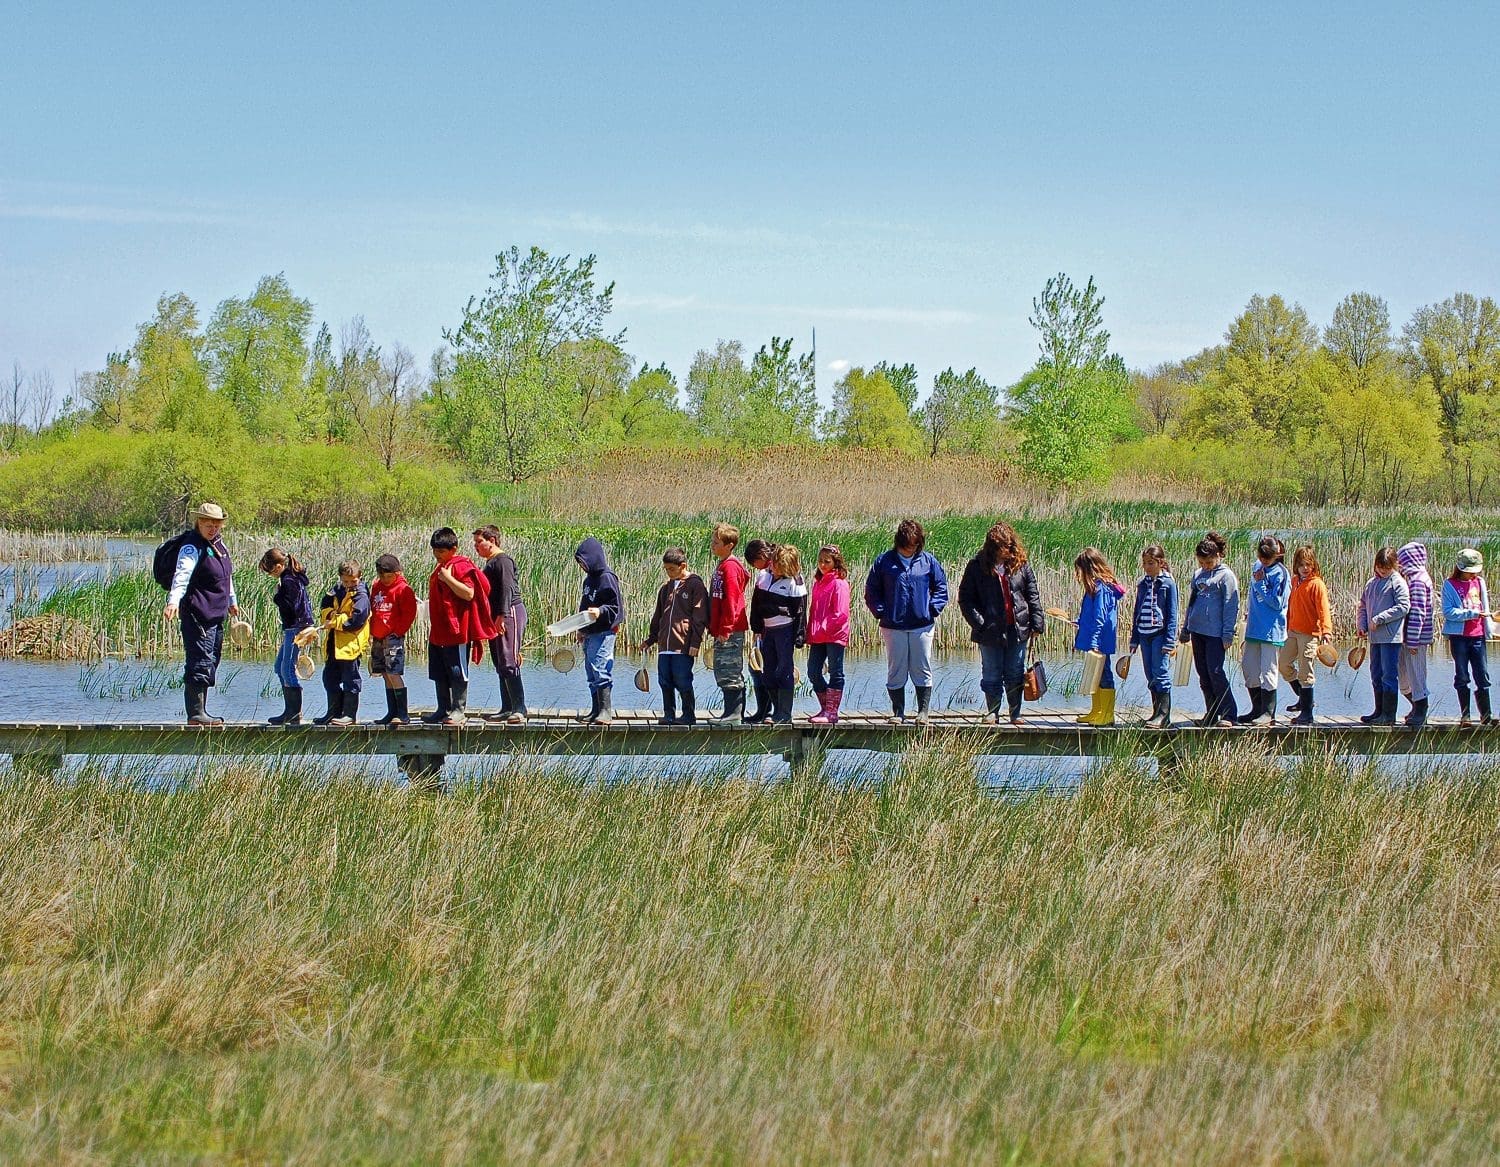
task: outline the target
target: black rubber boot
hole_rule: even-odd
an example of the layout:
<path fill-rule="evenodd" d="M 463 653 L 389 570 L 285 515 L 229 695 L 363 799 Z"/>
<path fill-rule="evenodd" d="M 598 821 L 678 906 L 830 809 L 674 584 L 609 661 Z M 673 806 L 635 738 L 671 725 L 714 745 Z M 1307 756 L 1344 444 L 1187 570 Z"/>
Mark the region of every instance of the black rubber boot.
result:
<path fill-rule="evenodd" d="M 692 689 L 679 692 L 681 712 L 679 723 L 685 725 L 691 726 L 696 724 L 696 696 Z"/>
<path fill-rule="evenodd" d="M 917 686 L 915 690 L 917 701 L 916 723 L 926 725 L 931 718 L 929 709 L 932 690 L 932 686 Z"/>
<path fill-rule="evenodd" d="M 774 690 L 773 710 L 771 722 L 775 724 L 788 724 L 792 722 L 793 718 L 794 689 L 786 688 Z"/>
<path fill-rule="evenodd" d="M 662 691 L 663 709 L 663 716 L 657 719 L 657 725 L 670 726 L 678 724 L 676 712 L 677 692 L 672 686 L 665 686 Z"/>
<path fill-rule="evenodd" d="M 714 724 L 722 724 L 739 722 L 744 712 L 745 689 L 722 690 L 724 707 L 722 712 L 719 716 L 709 719 Z"/>
<path fill-rule="evenodd" d="M 455 725 L 461 725 L 467 722 L 467 696 L 469 685 L 467 680 L 450 682 L 450 687 L 448 714 L 444 720 L 444 724 Z"/>
<path fill-rule="evenodd" d="M 293 716 L 293 695 L 296 694 L 300 703 L 300 689 L 295 689 L 282 685 L 282 693 L 284 705 L 282 712 L 267 718 L 267 724 L 275 726 L 287 724 Z"/>
<path fill-rule="evenodd" d="M 598 693 L 599 704 L 597 712 L 593 719 L 594 724 L 604 725 L 612 723 L 613 718 L 612 695 L 612 684 L 602 686 Z"/>
<path fill-rule="evenodd" d="M 771 713 L 771 699 L 769 689 L 760 681 L 752 681 L 752 690 L 756 708 L 744 718 L 746 724 L 756 724 L 764 722 Z"/>
<path fill-rule="evenodd" d="M 1241 725 L 1258 724 L 1264 708 L 1265 691 L 1258 687 L 1250 687 L 1248 691 L 1251 703 L 1250 708 L 1247 712 L 1240 714 L 1235 718 L 1236 723 Z"/>
<path fill-rule="evenodd" d="M 1269 726 L 1275 724 L 1278 700 L 1278 691 L 1263 688 L 1259 691 L 1261 695 L 1260 709 L 1258 714 L 1249 724 L 1260 726 Z"/>
<path fill-rule="evenodd" d="M 1396 714 L 1399 694 L 1395 692 L 1382 691 L 1379 695 L 1379 713 L 1368 723 L 1373 726 L 1394 726 L 1396 722 Z"/>
<path fill-rule="evenodd" d="M 409 689 L 404 686 L 394 691 L 392 699 L 394 703 L 394 716 L 391 725 L 402 725 L 410 723 L 409 704 Z"/>
<path fill-rule="evenodd" d="M 302 724 L 303 695 L 304 691 L 300 686 L 289 690 L 287 697 L 288 707 L 286 717 L 282 724 L 286 726 L 298 726 Z"/>
<path fill-rule="evenodd" d="M 1163 692 L 1152 691 L 1152 715 L 1144 724 L 1145 728 L 1160 730 L 1170 728 L 1171 694 L 1170 690 Z"/>
<path fill-rule="evenodd" d="M 888 688 L 888 694 L 891 702 L 893 717 L 902 721 L 906 720 L 905 693 L 905 687 L 900 688 Z"/>
<path fill-rule="evenodd" d="M 327 708 L 323 716 L 313 719 L 312 724 L 322 726 L 326 726 L 342 714 L 343 694 L 340 689 L 327 689 Z"/>
<path fill-rule="evenodd" d="M 451 683 L 438 680 L 435 684 L 437 706 L 435 710 L 422 714 L 420 719 L 423 723 L 431 725 L 440 724 L 446 720 L 451 706 Z"/>
<path fill-rule="evenodd" d="M 359 692 L 344 692 L 340 715 L 329 722 L 331 726 L 348 727 L 357 724 L 357 717 L 359 701 Z"/>
<path fill-rule="evenodd" d="M 389 726 L 395 722 L 397 715 L 397 696 L 399 692 L 405 692 L 386 686 L 385 691 L 385 696 L 387 708 L 386 713 L 383 717 L 375 719 L 374 724 L 385 726 Z"/>
<path fill-rule="evenodd" d="M 1468 688 L 1456 688 L 1460 713 L 1460 725 L 1471 724 L 1471 706 L 1470 693 Z"/>
<path fill-rule="evenodd" d="M 217 726 L 223 724 L 223 719 L 211 716 L 206 711 L 206 702 L 208 686 L 199 682 L 189 682 L 184 686 L 186 719 L 189 724 L 205 726 Z"/>
<path fill-rule="evenodd" d="M 1315 686 L 1304 686 L 1300 695 L 1301 699 L 1298 714 L 1291 724 L 1302 726 L 1314 724 Z"/>
<path fill-rule="evenodd" d="M 1375 709 L 1369 714 L 1360 716 L 1359 720 L 1366 725 L 1376 724 L 1384 712 L 1383 691 L 1376 690 L 1374 696 Z"/>
<path fill-rule="evenodd" d="M 1422 729 L 1426 723 L 1430 698 L 1412 700 L 1412 707 L 1405 719 L 1405 724 L 1412 729 Z"/>
<path fill-rule="evenodd" d="M 1304 687 L 1299 681 L 1293 680 L 1288 683 L 1298 700 L 1290 704 L 1286 707 L 1288 713 L 1300 713 L 1302 709 L 1302 702 L 1304 691 Z"/>
<path fill-rule="evenodd" d="M 1487 726 L 1492 726 L 1496 724 L 1496 720 L 1492 715 L 1491 708 L 1490 693 L 1489 689 L 1476 689 L 1475 698 L 1482 725 Z"/>
<path fill-rule="evenodd" d="M 599 714 L 601 702 L 600 691 L 590 689 L 591 705 L 589 713 L 576 715 L 575 720 L 587 724 L 591 724 L 596 722 Z"/>
<path fill-rule="evenodd" d="M 1004 693 L 987 691 L 984 694 L 986 709 L 986 719 L 997 723 L 1001 720 L 1004 697 Z"/>

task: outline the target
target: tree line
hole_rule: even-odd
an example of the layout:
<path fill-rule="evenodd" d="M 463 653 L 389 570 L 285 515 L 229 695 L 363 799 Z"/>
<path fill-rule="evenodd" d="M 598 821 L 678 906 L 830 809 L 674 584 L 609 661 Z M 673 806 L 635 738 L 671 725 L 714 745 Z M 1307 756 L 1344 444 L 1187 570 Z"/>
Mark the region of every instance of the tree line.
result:
<path fill-rule="evenodd" d="M 575 258 L 513 247 L 498 256 L 486 289 L 469 300 L 425 363 L 400 343 L 377 344 L 362 319 L 314 327 L 314 308 L 279 275 L 263 277 L 249 296 L 225 299 L 203 323 L 192 299 L 164 294 L 130 347 L 76 378 L 60 404 L 50 375 L 14 369 L 0 388 L 0 488 L 27 483 L 33 457 L 55 467 L 77 462 L 81 482 L 138 494 L 136 510 L 166 514 L 198 490 L 243 498 L 256 513 L 314 521 L 290 500 L 298 490 L 337 509 L 361 481 L 363 510 L 411 514 L 445 501 L 455 462 L 473 475 L 519 482 L 596 452 L 623 447 L 830 444 L 889 450 L 910 456 L 989 455 L 1053 485 L 1073 485 L 1139 466 L 1201 484 L 1206 492 L 1321 503 L 1387 503 L 1423 499 L 1472 504 L 1492 500 L 1500 481 L 1500 315 L 1493 300 L 1463 293 L 1417 310 L 1397 335 L 1384 300 L 1365 291 L 1346 296 L 1322 329 L 1280 295 L 1255 295 L 1214 347 L 1150 369 L 1131 371 L 1111 346 L 1100 289 L 1059 274 L 1031 301 L 1039 351 L 1031 369 L 1003 390 L 973 369 L 944 368 L 924 384 L 914 364 L 889 360 L 845 370 L 822 408 L 813 354 L 776 335 L 751 352 L 737 339 L 698 351 L 681 382 L 668 366 L 637 361 L 610 323 L 615 285 L 599 281 L 594 255 Z M 100 467 L 125 446 L 154 469 L 124 484 Z M 27 507 L 49 505 L 33 488 L 31 501 L 16 499 L 0 520 L 25 521 Z M 268 445 L 276 447 L 280 471 L 256 474 Z"/>

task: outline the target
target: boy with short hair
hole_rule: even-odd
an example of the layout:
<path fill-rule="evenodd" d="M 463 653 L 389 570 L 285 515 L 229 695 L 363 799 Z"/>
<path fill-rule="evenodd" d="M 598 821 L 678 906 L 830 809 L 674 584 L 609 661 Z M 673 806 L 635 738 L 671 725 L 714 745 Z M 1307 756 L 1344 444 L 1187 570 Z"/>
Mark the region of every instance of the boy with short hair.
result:
<path fill-rule="evenodd" d="M 664 552 L 662 563 L 667 579 L 659 591 L 647 638 L 640 645 L 641 652 L 654 645 L 658 650 L 658 679 L 662 689 L 664 714 L 659 725 L 696 725 L 693 668 L 708 624 L 709 594 L 701 579 L 688 568 L 685 550 L 675 547 Z M 676 716 L 679 699 L 682 711 L 681 720 Z"/>
<path fill-rule="evenodd" d="M 710 550 L 716 561 L 709 583 L 708 635 L 713 638 L 713 668 L 715 681 L 723 694 L 723 712 L 712 721 L 723 723 L 737 722 L 744 713 L 745 691 L 744 668 L 744 641 L 749 626 L 746 593 L 750 573 L 734 553 L 740 538 L 738 527 L 721 522 L 712 529 Z"/>
<path fill-rule="evenodd" d="M 329 705 L 323 717 L 314 719 L 314 724 L 343 727 L 356 724 L 361 682 L 360 661 L 370 641 L 369 621 L 371 608 L 368 589 L 361 579 L 361 566 L 352 560 L 340 563 L 338 568 L 339 582 L 331 592 L 325 594 L 320 605 L 319 622 L 324 632 L 325 662 L 323 681 Z"/>
<path fill-rule="evenodd" d="M 484 560 L 482 571 L 488 581 L 491 614 L 497 635 L 489 644 L 491 658 L 498 675 L 503 703 L 497 713 L 485 715 L 485 720 L 515 725 L 524 724 L 527 712 L 521 669 L 521 651 L 527 623 L 527 610 L 521 593 L 516 563 L 511 555 L 505 552 L 498 527 L 490 523 L 472 532 L 473 545 L 477 555 Z"/>
<path fill-rule="evenodd" d="M 437 710 L 421 716 L 424 723 L 462 726 L 467 721 L 468 665 L 482 659 L 484 645 L 494 638 L 496 632 L 490 614 L 488 582 L 472 561 L 458 552 L 458 536 L 451 527 L 436 530 L 429 540 L 436 565 L 429 579 L 429 673 L 437 692 Z"/>
<path fill-rule="evenodd" d="M 415 619 L 417 609 L 415 593 L 402 574 L 400 560 L 393 554 L 383 554 L 376 561 L 377 580 L 371 592 L 371 676 L 383 676 L 387 706 L 386 715 L 375 722 L 382 725 L 405 724 L 409 722 L 409 694 L 404 681 L 405 638 Z"/>

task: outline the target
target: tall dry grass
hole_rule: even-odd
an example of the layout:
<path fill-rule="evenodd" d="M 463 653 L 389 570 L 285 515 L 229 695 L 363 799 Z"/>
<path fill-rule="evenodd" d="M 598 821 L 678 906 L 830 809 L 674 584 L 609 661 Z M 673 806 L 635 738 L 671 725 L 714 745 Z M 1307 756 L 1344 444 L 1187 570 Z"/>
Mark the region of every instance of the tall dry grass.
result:
<path fill-rule="evenodd" d="M 766 787 L 726 771 L 711 781 L 606 785 L 518 761 L 439 801 L 345 777 L 222 764 L 173 794 L 147 792 L 119 775 L 6 782 L 0 806 L 0 1152 L 7 1161 L 540 1162 L 1472 1163 L 1493 1158 L 1500 1143 L 1500 839 L 1500 770 L 1398 786 L 1335 758 L 1308 758 L 1287 771 L 1257 753 L 1212 755 L 1160 782 L 1127 755 L 1102 765 L 1077 794 L 996 797 L 977 788 L 971 759 L 937 741 L 903 758 L 885 785 L 851 789 L 811 779 Z"/>

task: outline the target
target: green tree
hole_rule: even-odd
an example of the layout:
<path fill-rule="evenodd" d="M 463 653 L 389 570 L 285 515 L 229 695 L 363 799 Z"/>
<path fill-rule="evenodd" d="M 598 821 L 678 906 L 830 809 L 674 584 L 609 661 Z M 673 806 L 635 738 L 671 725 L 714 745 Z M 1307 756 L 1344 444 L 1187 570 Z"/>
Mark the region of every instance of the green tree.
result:
<path fill-rule="evenodd" d="M 691 420 L 678 403 L 679 392 L 676 379 L 664 363 L 654 367 L 642 367 L 620 393 L 604 402 L 610 444 L 644 446 L 687 443 L 692 438 L 693 428 Z"/>
<path fill-rule="evenodd" d="M 935 377 L 931 393 L 919 412 L 927 452 L 934 457 L 941 453 L 981 454 L 993 449 L 997 440 L 999 423 L 999 389 L 987 382 L 972 367 L 961 375 L 949 367 Z"/>
<path fill-rule="evenodd" d="M 765 445 L 809 443 L 815 439 L 819 412 L 815 389 L 815 364 L 811 353 L 792 354 L 792 340 L 773 337 L 771 342 L 758 350 L 750 364 L 744 410 L 740 427 L 743 440 Z"/>
<path fill-rule="evenodd" d="M 727 441 L 736 439 L 741 434 L 746 398 L 749 388 L 749 371 L 745 364 L 742 343 L 720 339 L 712 351 L 699 349 L 690 367 L 687 382 L 688 413 L 704 437 Z"/>
<path fill-rule="evenodd" d="M 597 337 L 617 345 L 624 334 L 602 337 L 603 322 L 612 308 L 613 284 L 596 287 L 592 254 L 570 264 L 570 257 L 554 257 L 534 246 L 525 256 L 514 246 L 498 256 L 490 285 L 483 296 L 469 299 L 460 325 L 443 333 L 453 350 L 453 372 L 433 387 L 438 429 L 450 446 L 476 467 L 494 467 L 515 483 L 559 465 L 570 450 L 577 421 L 572 364 L 566 346 Z"/>
<path fill-rule="evenodd" d="M 317 436 L 316 426 L 309 428 L 305 394 L 309 355 L 307 337 L 312 318 L 312 303 L 294 295 L 284 274 L 263 277 L 249 299 L 230 298 L 218 305 L 204 337 L 204 356 L 212 384 L 240 414 L 250 435 L 262 439 L 284 439 L 290 436 Z"/>
<path fill-rule="evenodd" d="M 898 366 L 886 361 L 881 361 L 875 365 L 871 372 L 884 374 L 909 414 L 915 410 L 918 393 L 918 372 L 915 364 L 907 363 Z"/>
<path fill-rule="evenodd" d="M 1388 306 L 1383 299 L 1370 293 L 1356 292 L 1348 295 L 1336 306 L 1331 321 L 1324 331 L 1323 342 L 1326 349 L 1342 366 L 1362 375 L 1367 370 L 1378 370 L 1391 358 L 1393 346 Z"/>
<path fill-rule="evenodd" d="M 1500 310 L 1490 297 L 1479 298 L 1460 292 L 1442 303 L 1419 308 L 1404 328 L 1402 339 L 1403 355 L 1414 374 L 1426 377 L 1440 402 L 1446 435 L 1455 443 L 1464 440 L 1459 428 L 1465 397 L 1486 396 L 1495 393 L 1500 377 Z"/>
<path fill-rule="evenodd" d="M 1011 391 L 1011 412 L 1021 436 L 1020 459 L 1026 470 L 1055 485 L 1076 482 L 1103 473 L 1108 446 L 1130 428 L 1130 381 L 1121 359 L 1108 353 L 1109 334 L 1103 325 L 1103 299 L 1091 277 L 1084 288 L 1077 288 L 1064 273 L 1047 281 L 1041 296 L 1034 300 L 1030 322 L 1038 330 L 1041 355 L 1035 367 Z"/>
<path fill-rule="evenodd" d="M 833 405 L 826 418 L 825 431 L 832 440 L 842 446 L 915 452 L 921 443 L 921 435 L 913 423 L 908 409 L 883 371 L 856 367 L 849 370 L 834 388 Z"/>
<path fill-rule="evenodd" d="M 130 390 L 122 405 L 121 423 L 133 430 L 146 431 L 156 429 L 175 396 L 181 393 L 200 394 L 206 387 L 206 377 L 200 358 L 203 343 L 195 304 L 186 294 L 179 293 L 160 297 L 154 318 L 139 327 L 131 355 L 133 367 Z"/>

